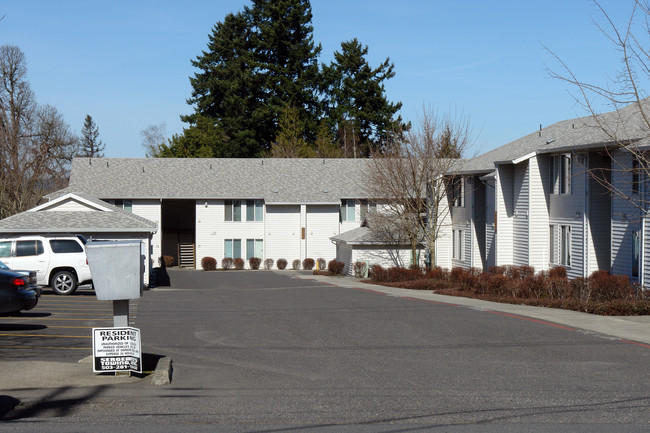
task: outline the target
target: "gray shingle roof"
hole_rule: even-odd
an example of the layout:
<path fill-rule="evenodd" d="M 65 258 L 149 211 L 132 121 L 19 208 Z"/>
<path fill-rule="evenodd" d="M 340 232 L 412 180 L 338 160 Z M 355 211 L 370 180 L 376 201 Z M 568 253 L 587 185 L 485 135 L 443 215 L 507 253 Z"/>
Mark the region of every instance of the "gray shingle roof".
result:
<path fill-rule="evenodd" d="M 362 198 L 366 196 L 364 182 L 368 160 L 362 159 L 215 159 L 211 158 L 191 159 L 156 158 L 146 159 L 77 158 L 73 160 L 69 191 L 81 191 L 105 199 L 127 198 L 132 199 L 211 199 L 220 198 L 263 199 L 268 203 L 338 203 L 341 198 Z"/>
<path fill-rule="evenodd" d="M 53 233 L 105 232 L 123 232 L 152 233 L 157 231 L 157 224 L 144 218 L 125 211 L 86 194 L 76 194 L 96 204 L 108 209 L 108 211 L 97 210 L 93 211 L 70 211 L 44 210 L 38 211 L 29 210 L 0 220 L 0 233 L 30 233 L 34 232 Z"/>
<path fill-rule="evenodd" d="M 620 141 L 643 139 L 639 142 L 642 146 L 650 135 L 646 124 L 641 118 L 638 104 L 631 104 L 618 110 L 598 115 L 598 122 L 591 116 L 583 117 L 561 121 L 502 146 L 472 159 L 463 161 L 456 173 L 487 173 L 495 170 L 495 162 L 511 162 L 533 153 L 548 153 L 602 147 L 614 144 L 612 138 L 605 133 L 598 123 L 605 125 Z M 650 101 L 643 100 L 644 108 L 650 111 Z"/>

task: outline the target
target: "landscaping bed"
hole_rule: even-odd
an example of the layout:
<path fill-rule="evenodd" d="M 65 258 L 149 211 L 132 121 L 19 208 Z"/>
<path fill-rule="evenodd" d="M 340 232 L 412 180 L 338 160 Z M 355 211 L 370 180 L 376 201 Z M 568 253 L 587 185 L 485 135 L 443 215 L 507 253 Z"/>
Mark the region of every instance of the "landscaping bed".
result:
<path fill-rule="evenodd" d="M 369 282 L 394 287 L 417 290 L 430 290 L 437 294 L 475 298 L 489 301 L 573 310 L 602 315 L 650 315 L 650 291 L 630 282 L 627 276 L 615 276 L 603 271 L 596 271 L 587 278 L 567 279 L 565 268 L 557 267 L 547 271 L 536 273 L 533 267 L 525 266 L 491 267 L 488 272 L 471 269 L 454 268 L 450 271 L 439 268 L 428 269 L 384 268 L 376 265 L 371 267 Z"/>

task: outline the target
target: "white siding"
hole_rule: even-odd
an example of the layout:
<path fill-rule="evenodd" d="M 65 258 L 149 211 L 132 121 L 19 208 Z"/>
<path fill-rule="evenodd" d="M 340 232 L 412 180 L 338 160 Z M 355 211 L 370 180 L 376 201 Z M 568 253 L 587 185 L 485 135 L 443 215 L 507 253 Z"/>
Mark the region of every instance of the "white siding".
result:
<path fill-rule="evenodd" d="M 537 156 L 529 160 L 529 240 L 529 265 L 534 267 L 537 271 L 548 270 L 549 266 L 550 249 L 549 242 L 549 229 L 548 192 L 550 187 L 548 157 Z"/>
<path fill-rule="evenodd" d="M 496 265 L 496 254 L 495 247 L 496 249 L 495 234 L 495 194 L 494 181 L 488 181 L 485 190 L 485 252 L 485 269 L 487 270 L 491 267 Z"/>
<path fill-rule="evenodd" d="M 265 232 L 266 236 L 265 249 L 265 256 L 276 261 L 281 258 L 286 259 L 290 266 L 291 262 L 296 259 L 300 259 L 301 247 L 301 214 L 299 205 L 272 205 L 266 207 L 266 225 Z"/>
<path fill-rule="evenodd" d="M 631 276 L 632 272 L 632 258 L 633 248 L 632 233 L 640 228 L 640 218 L 638 209 L 635 206 L 624 199 L 614 196 L 612 200 L 612 238 L 611 251 L 612 273 Z M 630 174 L 617 169 L 612 171 L 612 183 L 614 187 L 622 189 L 624 194 L 631 194 L 631 185 Z M 618 152 L 614 155 L 618 165 L 625 167 L 631 167 L 631 155 Z"/>
<path fill-rule="evenodd" d="M 443 199 L 443 203 L 440 204 L 440 212 L 438 224 L 439 224 L 437 236 L 435 242 L 435 265 L 447 269 L 451 269 L 452 247 L 452 241 L 451 218 L 447 201 Z"/>
<path fill-rule="evenodd" d="M 343 274 L 348 275 L 353 275 L 353 251 L 351 246 L 343 244 L 339 244 L 335 246 L 336 250 L 336 260 L 344 263 Z"/>
<path fill-rule="evenodd" d="M 352 265 L 357 262 L 364 262 L 370 267 L 373 265 L 379 265 L 385 268 L 398 267 L 406 267 L 410 266 L 412 253 L 410 248 L 390 249 L 382 247 L 355 246 L 351 248 L 351 255 L 349 265 L 346 261 L 346 267 L 343 272 L 348 275 L 353 275 L 353 269 Z M 338 246 L 337 251 L 337 260 L 342 261 L 341 258 L 346 259 L 347 250 Z M 419 249 L 419 262 L 420 266 L 424 266 L 424 249 Z"/>
<path fill-rule="evenodd" d="M 72 198 L 68 198 L 52 207 L 41 210 L 44 211 L 73 211 L 71 212 L 79 211 L 83 212 L 84 211 L 97 211 L 97 208 L 89 206 Z"/>
<path fill-rule="evenodd" d="M 339 234 L 339 207 L 335 205 L 307 205 L 306 212 L 306 249 L 305 258 L 309 257 L 314 259 L 323 258 L 327 261 L 332 260 L 337 254 L 336 247 L 329 238 Z"/>
<path fill-rule="evenodd" d="M 514 178 L 512 166 L 506 165 L 502 165 L 497 168 L 497 179 L 495 191 L 496 197 L 497 219 L 496 229 L 497 243 L 497 251 L 496 262 L 498 266 L 508 265 L 513 263 L 513 217 L 514 212 L 513 205 L 513 186 Z"/>
<path fill-rule="evenodd" d="M 160 200 L 132 200 L 132 213 L 156 223 L 158 228 L 157 232 L 153 234 L 150 247 L 151 264 L 152 268 L 160 266 L 158 260 L 162 255 L 161 226 L 160 227 L 161 215 L 161 204 Z"/>
<path fill-rule="evenodd" d="M 611 221 L 611 198 L 608 190 L 597 181 L 590 176 L 588 180 L 589 184 L 589 215 L 588 252 L 589 261 L 587 274 L 590 274 L 597 270 L 601 270 L 610 271 Z M 611 175 L 608 170 L 611 166 L 608 156 L 597 152 L 592 152 L 589 156 L 589 163 L 591 168 L 605 168 L 604 175 Z"/>
<path fill-rule="evenodd" d="M 514 186 L 513 184 L 514 217 L 512 222 L 513 228 L 513 264 L 518 265 L 529 265 L 529 168 L 528 160 L 514 166 Z"/>

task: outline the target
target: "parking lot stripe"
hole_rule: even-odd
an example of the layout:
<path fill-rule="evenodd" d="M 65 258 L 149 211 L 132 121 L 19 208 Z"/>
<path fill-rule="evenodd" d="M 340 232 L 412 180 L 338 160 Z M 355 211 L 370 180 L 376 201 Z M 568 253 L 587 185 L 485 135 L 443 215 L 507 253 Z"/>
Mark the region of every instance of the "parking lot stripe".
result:
<path fill-rule="evenodd" d="M 14 334 L 0 334 L 0 336 L 11 336 L 16 337 L 14 336 L 27 337 L 35 337 L 56 338 L 91 338 L 93 337 L 89 335 L 87 336 L 78 336 L 62 335 L 58 335 L 36 334 L 23 334 L 18 333 Z"/>
<path fill-rule="evenodd" d="M 62 347 L 40 346 L 18 346 L 0 345 L 0 348 L 24 349 L 47 349 L 70 350 L 92 350 L 92 347 Z"/>

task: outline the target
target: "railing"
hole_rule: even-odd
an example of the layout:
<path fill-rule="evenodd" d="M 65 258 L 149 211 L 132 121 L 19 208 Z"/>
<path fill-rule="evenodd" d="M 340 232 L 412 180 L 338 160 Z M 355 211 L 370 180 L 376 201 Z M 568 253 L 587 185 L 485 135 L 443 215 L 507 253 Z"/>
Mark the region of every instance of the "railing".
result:
<path fill-rule="evenodd" d="M 178 244 L 178 249 L 179 267 L 190 267 L 195 268 L 195 244 L 191 243 L 188 244 L 184 243 Z"/>

